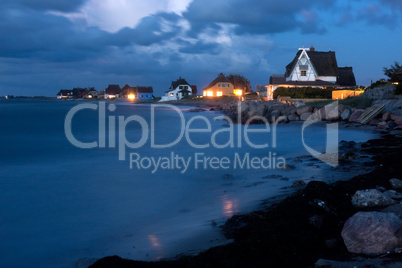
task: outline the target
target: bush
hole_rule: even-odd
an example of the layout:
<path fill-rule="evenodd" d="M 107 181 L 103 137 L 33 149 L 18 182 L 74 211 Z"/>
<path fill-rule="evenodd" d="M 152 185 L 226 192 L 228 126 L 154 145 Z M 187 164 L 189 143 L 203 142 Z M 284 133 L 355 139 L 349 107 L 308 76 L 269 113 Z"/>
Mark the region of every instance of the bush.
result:
<path fill-rule="evenodd" d="M 308 87 L 301 87 L 289 88 L 279 87 L 273 92 L 273 97 L 276 98 L 279 96 L 287 96 L 293 98 L 313 98 L 330 99 L 332 98 L 332 94 L 333 88 L 327 89 Z"/>

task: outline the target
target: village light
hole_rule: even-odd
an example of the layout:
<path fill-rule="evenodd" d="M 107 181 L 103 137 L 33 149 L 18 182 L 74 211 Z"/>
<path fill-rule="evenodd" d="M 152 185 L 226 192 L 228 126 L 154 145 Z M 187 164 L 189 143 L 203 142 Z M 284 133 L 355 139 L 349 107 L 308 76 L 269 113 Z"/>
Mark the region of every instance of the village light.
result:
<path fill-rule="evenodd" d="M 128 97 L 128 99 L 133 100 L 135 99 L 135 95 L 133 94 L 129 94 Z"/>
<path fill-rule="evenodd" d="M 243 91 L 241 90 L 234 90 L 234 94 L 237 96 L 242 96 L 243 95 Z"/>

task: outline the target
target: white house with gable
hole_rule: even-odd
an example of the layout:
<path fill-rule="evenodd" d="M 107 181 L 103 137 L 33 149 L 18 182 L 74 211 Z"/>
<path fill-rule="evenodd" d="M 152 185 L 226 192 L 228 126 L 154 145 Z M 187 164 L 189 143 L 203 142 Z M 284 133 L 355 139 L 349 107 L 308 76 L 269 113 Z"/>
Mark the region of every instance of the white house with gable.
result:
<path fill-rule="evenodd" d="M 196 92 L 196 86 L 192 86 L 184 79 L 180 77 L 177 81 L 172 81 L 171 85 L 168 91 L 165 92 L 165 96 L 162 96 L 161 101 L 160 99 L 161 102 L 165 101 L 178 100 L 182 99 L 184 97 L 195 94 Z"/>

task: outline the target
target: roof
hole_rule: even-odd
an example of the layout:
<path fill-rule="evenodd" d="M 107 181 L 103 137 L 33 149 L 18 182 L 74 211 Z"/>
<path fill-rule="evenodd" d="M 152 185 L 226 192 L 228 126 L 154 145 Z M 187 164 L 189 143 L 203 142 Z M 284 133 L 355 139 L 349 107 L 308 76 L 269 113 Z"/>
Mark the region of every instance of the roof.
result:
<path fill-rule="evenodd" d="M 339 67 L 338 70 L 337 84 L 338 84 L 341 86 L 356 86 L 356 82 L 352 67 Z"/>
<path fill-rule="evenodd" d="M 126 95 L 130 93 L 151 93 L 152 95 L 153 91 L 153 87 L 149 86 L 140 86 L 132 87 L 126 84 L 122 89 L 121 92 L 121 94 Z"/>
<path fill-rule="evenodd" d="M 212 87 L 218 83 L 223 83 L 221 82 L 228 83 L 233 83 L 222 73 L 220 73 L 217 78 L 214 79 L 208 86 L 203 89 L 204 90 L 209 88 Z"/>
<path fill-rule="evenodd" d="M 309 51 L 305 50 L 318 76 L 338 76 L 338 67 L 335 52 L 330 51 L 328 52 Z M 300 56 L 303 50 L 299 50 L 296 55 L 293 61 L 286 66 L 286 71 L 285 76 L 288 77 L 290 76 L 297 63 Z"/>
<path fill-rule="evenodd" d="M 295 86 L 314 87 L 335 87 L 340 85 L 334 83 L 321 80 L 311 81 L 286 81 L 286 79 L 284 75 L 271 75 L 269 84 L 272 85 L 288 85 Z"/>
<path fill-rule="evenodd" d="M 180 77 L 178 80 L 174 81 L 173 80 L 169 89 L 169 91 L 172 90 L 176 89 L 179 85 L 186 85 L 190 86 L 190 84 L 184 79 Z"/>
<path fill-rule="evenodd" d="M 121 91 L 121 89 L 119 85 L 115 84 L 110 84 L 105 90 L 106 93 L 112 95 L 119 94 Z"/>
<path fill-rule="evenodd" d="M 60 90 L 57 94 L 57 96 L 65 96 L 69 95 L 72 96 L 73 94 L 73 90 Z"/>

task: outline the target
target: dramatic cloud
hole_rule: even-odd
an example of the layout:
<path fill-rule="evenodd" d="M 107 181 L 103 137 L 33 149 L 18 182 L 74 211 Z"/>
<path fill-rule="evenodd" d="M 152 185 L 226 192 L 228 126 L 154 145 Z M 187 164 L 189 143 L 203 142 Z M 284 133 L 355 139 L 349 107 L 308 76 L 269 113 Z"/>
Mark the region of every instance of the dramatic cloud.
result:
<path fill-rule="evenodd" d="M 272 72 L 281 72 L 293 57 L 298 47 L 306 43 L 327 49 L 332 47 L 343 52 L 353 65 L 357 79 L 359 79 L 359 64 L 364 67 L 362 57 L 353 60 L 354 52 L 362 42 L 371 42 L 374 33 L 393 43 L 401 20 L 402 5 L 400 1 L 386 0 L 352 1 L 340 0 L 297 0 L 283 1 L 265 0 L 151 0 L 147 1 L 133 0 L 62 0 L 58 1 L 44 0 L 5 0 L 0 2 L 0 71 L 0 96 L 7 94 L 27 94 L 35 88 L 38 92 L 34 95 L 54 95 L 58 89 L 80 86 L 94 86 L 101 91 L 110 83 L 154 86 L 156 95 L 162 94 L 173 80 L 180 76 L 185 77 L 200 88 L 204 87 L 221 72 L 242 74 L 249 78 L 253 84 L 266 84 Z M 383 56 L 384 64 L 378 63 L 381 76 L 381 67 L 400 59 Z M 378 26 L 378 32 L 372 32 L 373 25 Z M 370 81 L 374 75 L 368 78 L 367 70 L 364 74 Z M 349 35 L 349 43 L 343 40 Z"/>

